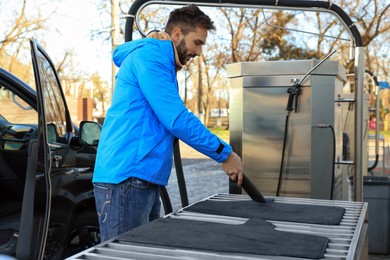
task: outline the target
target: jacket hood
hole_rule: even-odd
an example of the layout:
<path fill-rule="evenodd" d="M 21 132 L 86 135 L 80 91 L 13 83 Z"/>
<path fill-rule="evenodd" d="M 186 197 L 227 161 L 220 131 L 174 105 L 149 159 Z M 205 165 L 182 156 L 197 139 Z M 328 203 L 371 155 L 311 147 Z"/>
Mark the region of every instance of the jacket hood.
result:
<path fill-rule="evenodd" d="M 150 39 L 138 39 L 140 40 L 136 40 L 124 43 L 125 44 L 120 45 L 116 48 L 115 49 L 113 53 L 113 60 L 114 64 L 118 67 L 120 67 L 122 63 L 130 53 L 134 50 L 147 44 L 152 40 Z"/>
<path fill-rule="evenodd" d="M 167 43 L 169 42 L 169 48 L 173 48 L 173 55 L 172 60 L 176 65 L 176 71 L 180 70 L 183 66 L 180 62 L 178 56 L 176 48 L 170 38 L 163 38 L 155 37 L 155 35 L 163 35 L 160 33 L 155 33 L 148 36 L 149 38 L 140 39 L 124 43 L 124 44 L 120 45 L 114 50 L 113 55 L 113 61 L 116 66 L 120 67 L 123 62 L 130 53 L 134 50 L 143 46 L 150 44 L 155 44 L 159 46 L 164 48 L 168 47 Z M 168 35 L 169 34 L 164 33 L 164 35 Z"/>

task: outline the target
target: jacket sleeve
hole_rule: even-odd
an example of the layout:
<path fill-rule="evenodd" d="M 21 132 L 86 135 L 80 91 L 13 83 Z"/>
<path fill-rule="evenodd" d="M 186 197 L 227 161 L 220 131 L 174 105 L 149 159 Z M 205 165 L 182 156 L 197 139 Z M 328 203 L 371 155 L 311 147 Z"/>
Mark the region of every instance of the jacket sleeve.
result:
<path fill-rule="evenodd" d="M 134 52 L 133 59 L 134 70 L 141 90 L 147 101 L 158 119 L 168 131 L 198 151 L 219 162 L 224 162 L 232 151 L 232 147 L 220 139 L 206 128 L 194 114 L 188 111 L 180 97 L 178 90 L 174 61 L 170 59 L 166 52 L 169 51 L 173 56 L 172 46 L 166 46 L 163 49 L 153 45 L 148 48 L 144 48 Z M 171 44 L 167 40 L 165 44 Z"/>

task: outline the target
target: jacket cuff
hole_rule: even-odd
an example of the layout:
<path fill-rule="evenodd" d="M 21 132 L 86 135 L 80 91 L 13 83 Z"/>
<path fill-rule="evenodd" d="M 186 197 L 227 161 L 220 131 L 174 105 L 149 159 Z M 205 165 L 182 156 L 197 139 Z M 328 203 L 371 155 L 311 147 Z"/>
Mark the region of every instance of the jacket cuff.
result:
<path fill-rule="evenodd" d="M 225 142 L 221 140 L 219 140 L 220 142 L 220 144 L 215 152 L 216 152 L 216 156 L 215 160 L 220 163 L 226 160 L 231 153 L 232 151 L 232 147 Z"/>

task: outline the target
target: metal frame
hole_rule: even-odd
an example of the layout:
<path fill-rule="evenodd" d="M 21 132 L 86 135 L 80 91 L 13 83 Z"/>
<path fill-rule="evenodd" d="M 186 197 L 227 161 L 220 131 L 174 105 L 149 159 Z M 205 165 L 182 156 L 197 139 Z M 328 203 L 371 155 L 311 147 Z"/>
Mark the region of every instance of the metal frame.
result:
<path fill-rule="evenodd" d="M 351 52 L 350 59 L 354 60 L 355 80 L 355 123 L 354 128 L 355 132 L 354 147 L 353 151 L 355 164 L 353 176 L 355 180 L 353 200 L 358 201 L 363 201 L 363 172 L 367 172 L 367 162 L 363 158 L 363 138 L 364 132 L 363 107 L 364 75 L 365 71 L 364 66 L 364 48 L 361 36 L 355 24 L 345 12 L 338 6 L 329 1 L 307 1 L 299 0 L 295 1 L 285 0 L 264 0 L 260 1 L 250 0 L 208 0 L 189 1 L 183 0 L 179 1 L 169 0 L 171 1 L 157 0 L 136 0 L 131 6 L 127 16 L 125 31 L 125 41 L 132 41 L 133 27 L 135 21 L 137 27 L 139 28 L 138 20 L 140 12 L 147 6 L 153 4 L 178 5 L 186 5 L 192 3 L 196 4 L 200 6 L 215 7 L 250 8 L 276 9 L 289 10 L 296 10 L 312 12 L 327 12 L 337 17 L 349 34 L 351 41 L 351 47 L 354 52 Z M 140 34 L 145 34 L 141 29 Z"/>
<path fill-rule="evenodd" d="M 366 223 L 368 204 L 361 202 L 337 201 L 274 197 L 266 197 L 274 199 L 276 203 L 331 206 L 342 207 L 346 209 L 340 225 L 324 225 L 279 221 L 268 221 L 274 225 L 276 230 L 290 232 L 318 235 L 328 237 L 330 241 L 327 246 L 323 260 L 341 259 L 345 260 L 364 259 L 365 252 L 364 243 L 367 232 L 367 223 Z M 114 238 L 96 246 L 90 248 L 67 259 L 130 259 L 185 259 L 226 260 L 236 259 L 237 260 L 251 259 L 264 260 L 287 260 L 292 258 L 285 256 L 258 255 L 239 253 L 232 253 L 171 247 L 169 246 L 158 246 L 120 241 Z M 193 212 L 187 209 L 192 204 L 176 212 L 165 216 L 164 218 L 177 218 L 195 221 L 202 221 L 229 224 L 243 224 L 248 218 L 235 217 L 220 215 L 216 215 Z M 215 194 L 203 200 L 224 201 L 236 201 L 251 200 L 247 195 L 227 194 Z"/>

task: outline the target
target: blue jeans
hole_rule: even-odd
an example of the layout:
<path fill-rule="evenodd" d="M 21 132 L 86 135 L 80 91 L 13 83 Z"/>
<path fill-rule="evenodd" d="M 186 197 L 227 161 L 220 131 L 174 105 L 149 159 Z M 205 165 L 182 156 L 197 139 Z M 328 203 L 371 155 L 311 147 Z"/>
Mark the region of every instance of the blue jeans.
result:
<path fill-rule="evenodd" d="M 137 178 L 132 177 L 118 184 L 98 183 L 94 183 L 94 192 L 97 212 L 99 219 L 100 232 L 101 242 L 112 238 L 141 225 L 160 217 L 160 208 L 161 206 L 159 192 L 159 186 L 155 184 L 147 182 Z"/>

